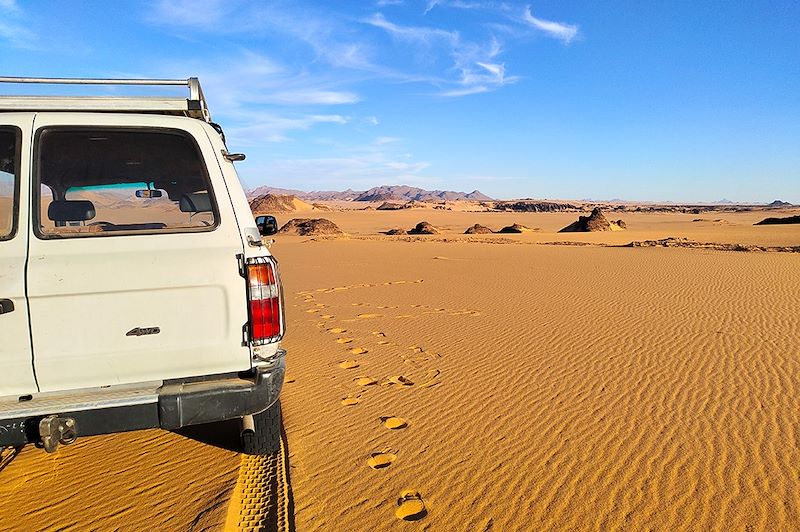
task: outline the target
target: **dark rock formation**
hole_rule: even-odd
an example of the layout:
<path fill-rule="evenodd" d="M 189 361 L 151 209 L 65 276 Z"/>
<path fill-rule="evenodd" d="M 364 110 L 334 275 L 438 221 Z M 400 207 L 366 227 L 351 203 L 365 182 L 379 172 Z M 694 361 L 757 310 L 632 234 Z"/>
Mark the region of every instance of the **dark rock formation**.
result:
<path fill-rule="evenodd" d="M 476 224 L 468 228 L 467 228 L 464 234 L 490 234 L 494 232 L 490 228 L 483 226 L 479 224 Z"/>
<path fill-rule="evenodd" d="M 607 220 L 600 207 L 594 208 L 589 216 L 579 216 L 578 220 L 560 230 L 559 232 L 586 232 L 609 231 L 625 229 L 626 225 L 622 220 L 612 221 Z"/>
<path fill-rule="evenodd" d="M 773 217 L 767 218 L 753 225 L 771 225 L 794 224 L 800 224 L 800 215 L 796 216 L 782 217 Z"/>
<path fill-rule="evenodd" d="M 531 232 L 535 230 L 530 228 L 529 228 L 520 224 L 515 223 L 505 227 L 498 231 L 500 233 L 518 233 Z"/>
<path fill-rule="evenodd" d="M 345 234 L 334 223 L 329 220 L 320 218 L 321 219 L 292 219 L 285 224 L 278 232 L 282 234 L 294 234 L 304 236 L 329 235 L 338 235 Z"/>
<path fill-rule="evenodd" d="M 439 231 L 433 226 L 429 223 L 424 221 L 419 223 L 412 229 L 408 231 L 408 234 L 439 234 Z"/>

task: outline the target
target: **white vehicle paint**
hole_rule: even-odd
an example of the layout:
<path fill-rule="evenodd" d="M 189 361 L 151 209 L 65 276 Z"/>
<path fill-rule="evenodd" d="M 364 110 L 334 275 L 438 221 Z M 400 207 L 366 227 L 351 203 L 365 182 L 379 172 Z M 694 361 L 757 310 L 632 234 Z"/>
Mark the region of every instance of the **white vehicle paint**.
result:
<path fill-rule="evenodd" d="M 189 79 L 190 100 L 114 99 L 97 103 L 97 99 L 64 98 L 52 99 L 0 98 L 0 131 L 15 131 L 19 142 L 15 163 L 19 191 L 13 211 L 17 231 L 4 237 L 0 225 L 0 300 L 9 311 L 0 313 L 0 445 L 29 443 L 33 424 L 48 452 L 80 435 L 159 426 L 169 428 L 245 415 L 248 428 L 254 424 L 250 416 L 274 405 L 283 381 L 283 352 L 278 345 L 284 329 L 278 270 L 262 240 L 218 126 L 212 125 L 198 81 Z M 271 320 L 274 328 L 254 328 L 252 319 Z M 279 332 L 263 340 L 252 337 L 255 330 Z M 8 185 L 5 199 L 0 194 L 0 209 L 8 208 Z M 254 290 L 252 282 L 268 283 Z M 12 169 L 7 156 L 3 168 Z M 256 293 L 261 305 L 252 305 Z"/>

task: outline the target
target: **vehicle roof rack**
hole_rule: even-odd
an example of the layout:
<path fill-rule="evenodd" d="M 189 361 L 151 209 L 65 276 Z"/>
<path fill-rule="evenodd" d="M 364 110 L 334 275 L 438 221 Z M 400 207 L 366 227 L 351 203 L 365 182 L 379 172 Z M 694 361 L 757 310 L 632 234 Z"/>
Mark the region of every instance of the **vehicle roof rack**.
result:
<path fill-rule="evenodd" d="M 0 111 L 86 111 L 150 113 L 186 116 L 210 122 L 211 118 L 198 78 L 192 77 L 185 79 L 113 79 L 65 78 L 0 77 L 0 83 L 30 84 L 71 85 L 157 86 L 184 86 L 189 88 L 189 97 L 185 99 L 180 97 L 142 96 L 34 96 L 0 95 Z"/>

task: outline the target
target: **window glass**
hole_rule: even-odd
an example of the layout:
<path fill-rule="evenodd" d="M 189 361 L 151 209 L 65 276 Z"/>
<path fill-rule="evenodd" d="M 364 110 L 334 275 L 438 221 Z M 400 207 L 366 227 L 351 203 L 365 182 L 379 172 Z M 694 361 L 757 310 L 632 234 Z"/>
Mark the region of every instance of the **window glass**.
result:
<path fill-rule="evenodd" d="M 39 183 L 39 228 L 42 236 L 93 236 L 150 232 L 171 232 L 209 230 L 218 225 L 215 204 L 205 167 L 196 145 L 188 135 L 180 132 L 157 130 L 99 130 L 50 128 L 39 134 L 37 146 L 37 172 Z"/>
<path fill-rule="evenodd" d="M 0 130 L 0 239 L 4 239 L 12 235 L 14 231 L 14 225 L 16 197 L 18 163 L 17 136 L 14 130 Z"/>

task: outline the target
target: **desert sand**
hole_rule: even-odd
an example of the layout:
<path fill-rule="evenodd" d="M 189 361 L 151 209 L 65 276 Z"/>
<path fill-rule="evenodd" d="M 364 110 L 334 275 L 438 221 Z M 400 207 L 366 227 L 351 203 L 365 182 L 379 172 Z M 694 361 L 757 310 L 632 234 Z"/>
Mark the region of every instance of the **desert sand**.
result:
<path fill-rule="evenodd" d="M 764 213 L 713 214 L 724 221 L 693 222 L 697 215 L 623 213 L 628 231 L 585 234 L 555 233 L 576 218 L 575 213 L 549 214 L 370 211 L 325 213 L 351 237 L 339 239 L 280 237 L 272 249 L 282 265 L 287 298 L 289 369 L 283 402 L 298 530 L 405 530 L 726 529 L 782 530 L 800 527 L 799 465 L 800 396 L 796 380 L 800 370 L 800 254 L 564 245 L 541 245 L 551 242 L 614 244 L 677 236 L 697 241 L 776 246 L 800 245 L 800 229 L 752 227 Z M 418 491 L 428 513 L 413 526 L 398 520 L 396 513 L 403 490 Z M 514 235 L 458 235 L 475 222 L 496 229 L 516 222 L 541 231 Z M 424 219 L 444 232 L 440 236 L 374 236 L 377 232 L 396 227 L 409 228 Z M 386 416 L 403 418 L 404 428 L 388 429 Z M 392 456 L 387 466 L 370 467 L 380 453 Z"/>
<path fill-rule="evenodd" d="M 296 530 L 729 530 L 787 530 L 800 528 L 800 312 L 800 253 L 722 250 L 701 247 L 621 247 L 629 243 L 680 237 L 692 242 L 777 248 L 800 245 L 799 225 L 753 226 L 765 212 L 685 214 L 619 213 L 628 229 L 593 233 L 557 233 L 577 218 L 577 213 L 464 212 L 424 209 L 303 212 L 298 217 L 329 218 L 345 235 L 275 236 L 271 250 L 281 264 L 286 299 L 288 370 L 282 401 Z M 287 489 L 278 464 L 240 456 L 234 444 L 224 442 L 234 431 L 211 427 L 189 435 L 150 431 L 82 439 L 52 456 L 30 446 L 15 456 L 7 450 L 0 465 L 0 528 L 22 529 L 230 529 L 253 524 L 249 514 L 291 512 L 291 506 L 276 506 L 276 491 Z M 462 234 L 477 222 L 495 231 L 516 223 L 536 230 L 518 234 Z M 425 220 L 441 233 L 437 235 L 382 235 L 391 228 L 410 229 Z M 277 217 L 281 226 L 294 216 L 288 212 Z M 799 213 L 789 209 L 774 215 L 787 216 Z"/>

